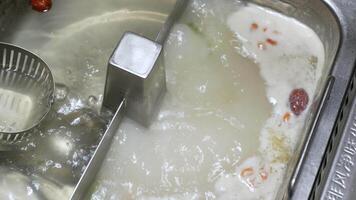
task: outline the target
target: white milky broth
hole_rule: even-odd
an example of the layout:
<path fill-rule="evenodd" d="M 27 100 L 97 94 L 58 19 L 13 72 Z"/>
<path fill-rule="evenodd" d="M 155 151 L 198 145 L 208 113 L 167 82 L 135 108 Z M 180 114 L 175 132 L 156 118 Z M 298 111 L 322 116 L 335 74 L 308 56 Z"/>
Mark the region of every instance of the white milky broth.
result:
<path fill-rule="evenodd" d="M 302 88 L 308 93 L 310 102 L 312 102 L 324 63 L 324 50 L 321 41 L 310 28 L 293 19 L 256 5 L 224 1 L 204 1 L 195 0 L 191 4 L 181 20 L 175 26 L 165 46 L 165 60 L 168 90 L 158 117 L 149 129 L 142 128 L 129 119 L 125 119 L 117 135 L 107 161 L 102 169 L 92 198 L 146 199 L 274 199 L 279 187 L 282 182 L 286 167 L 300 139 L 310 105 L 299 115 L 294 115 L 289 106 L 289 96 L 293 89 Z"/>

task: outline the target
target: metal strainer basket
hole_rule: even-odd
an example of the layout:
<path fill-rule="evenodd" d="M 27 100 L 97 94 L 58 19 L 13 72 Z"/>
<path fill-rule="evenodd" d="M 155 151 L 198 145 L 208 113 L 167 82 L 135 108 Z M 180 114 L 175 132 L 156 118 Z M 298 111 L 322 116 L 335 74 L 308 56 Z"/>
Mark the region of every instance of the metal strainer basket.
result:
<path fill-rule="evenodd" d="M 15 142 L 21 139 L 27 134 L 29 130 L 33 128 L 39 124 L 49 111 L 53 102 L 54 84 L 53 77 L 47 64 L 40 58 L 34 54 L 22 48 L 4 43 L 0 43 L 0 143 L 4 143 L 7 144 Z"/>

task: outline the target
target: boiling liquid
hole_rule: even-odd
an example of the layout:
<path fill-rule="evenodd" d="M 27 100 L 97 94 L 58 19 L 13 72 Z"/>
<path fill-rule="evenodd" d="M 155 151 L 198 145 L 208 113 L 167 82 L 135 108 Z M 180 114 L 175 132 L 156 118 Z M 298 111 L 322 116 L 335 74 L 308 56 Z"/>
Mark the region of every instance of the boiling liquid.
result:
<path fill-rule="evenodd" d="M 30 137 L 18 144 L 20 152 L 8 152 L 0 154 L 0 170 L 4 171 L 0 177 L 0 199 L 64 199 L 69 198 L 84 169 L 97 145 L 111 117 L 110 113 L 99 115 L 104 87 L 108 59 L 124 31 L 131 31 L 143 34 L 152 38 L 157 34 L 166 16 L 162 12 L 169 9 L 170 3 L 163 3 L 159 1 L 152 1 L 146 4 L 141 1 L 130 0 L 129 2 L 121 1 L 79 0 L 64 0 L 55 3 L 49 12 L 40 14 L 29 9 L 29 12 L 24 12 L 24 17 L 6 31 L 12 34 L 3 36 L 3 40 L 26 48 L 36 53 L 48 63 L 53 73 L 56 84 L 55 103 L 46 118 Z"/>
<path fill-rule="evenodd" d="M 10 90 L 0 88 L 0 113 L 7 113 L 0 116 L 0 132 L 6 132 L 21 131 L 28 128 L 28 122 L 29 121 L 30 114 L 33 108 L 33 100 L 30 96 Z"/>
<path fill-rule="evenodd" d="M 304 111 L 301 116 L 296 116 L 291 113 L 288 100 L 290 92 L 296 88 L 305 88 L 312 103 L 323 65 L 324 53 L 322 43 L 313 31 L 296 20 L 258 6 L 226 1 L 202 1 L 196 0 L 191 3 L 183 17 L 173 29 L 165 47 L 165 60 L 168 90 L 159 114 L 150 129 L 143 128 L 127 118 L 122 123 L 107 159 L 101 171 L 91 199 L 274 199 L 282 180 L 287 164 L 301 137 L 308 110 Z"/>
<path fill-rule="evenodd" d="M 282 181 L 286 165 L 294 149 L 306 117 L 307 111 L 300 117 L 291 116 L 290 121 L 284 122 L 283 117 L 288 110 L 288 94 L 294 87 L 304 87 L 312 100 L 324 60 L 321 42 L 310 29 L 296 21 L 267 9 L 241 3 L 237 1 L 193 0 L 179 23 L 174 27 L 165 47 L 165 60 L 168 90 L 159 114 L 149 129 L 144 128 L 129 119 L 124 119 L 114 140 L 109 154 L 88 198 L 95 199 L 273 199 Z M 102 132 L 101 125 L 91 125 L 100 120 L 88 112 L 77 111 L 90 107 L 95 110 L 100 106 L 104 83 L 107 59 L 124 30 L 129 30 L 144 34 L 154 38 L 165 18 L 163 14 L 138 10 L 115 10 L 122 3 L 114 1 L 105 2 L 77 0 L 62 4 L 49 12 L 48 18 L 29 16 L 27 21 L 15 37 L 15 43 L 36 51 L 50 64 L 56 81 L 64 85 L 57 93 L 58 104 L 46 122 L 44 135 L 51 135 L 46 141 L 55 141 L 60 153 L 56 159 L 47 158 L 36 166 L 38 170 L 50 171 L 47 177 L 55 176 L 58 168 L 70 167 L 80 171 L 95 145 L 74 153 L 70 150 L 89 133 Z M 282 34 L 274 38 L 279 45 L 262 46 L 258 43 L 272 36 L 274 30 Z M 39 190 L 51 194 L 51 188 L 42 183 Z M 259 23 L 259 31 L 251 32 L 250 28 L 253 23 Z M 60 187 L 59 192 L 69 195 L 71 190 L 66 187 Z M 72 159 L 64 159 L 66 165 L 59 162 L 68 151 Z M 264 33 L 263 25 L 268 25 L 272 32 Z M 299 69 L 296 77 L 289 67 Z M 133 1 L 133 8 L 137 8 L 139 1 Z M 46 152 L 49 147 L 43 147 L 39 152 Z M 27 148 L 34 148 L 29 142 Z M 63 95 L 66 91 L 73 95 Z M 285 23 L 291 24 L 287 29 Z"/>

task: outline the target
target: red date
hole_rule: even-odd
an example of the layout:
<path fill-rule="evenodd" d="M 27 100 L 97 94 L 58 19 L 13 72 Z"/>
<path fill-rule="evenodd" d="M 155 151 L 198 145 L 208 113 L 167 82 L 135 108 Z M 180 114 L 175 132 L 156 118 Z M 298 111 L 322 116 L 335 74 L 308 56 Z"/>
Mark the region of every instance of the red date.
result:
<path fill-rule="evenodd" d="M 300 88 L 298 89 L 294 89 L 291 93 L 289 97 L 290 108 L 293 113 L 297 116 L 298 116 L 307 108 L 309 101 L 309 97 L 307 93 L 304 89 Z"/>
<path fill-rule="evenodd" d="M 31 5 L 33 10 L 35 10 L 39 12 L 46 12 L 50 10 L 52 6 L 52 0 L 30 0 Z"/>

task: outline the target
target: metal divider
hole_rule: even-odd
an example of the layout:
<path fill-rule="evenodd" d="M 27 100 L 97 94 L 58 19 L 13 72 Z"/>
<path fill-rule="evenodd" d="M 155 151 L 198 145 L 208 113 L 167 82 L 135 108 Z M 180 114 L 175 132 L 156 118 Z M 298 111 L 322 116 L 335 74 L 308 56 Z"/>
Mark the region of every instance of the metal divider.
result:
<path fill-rule="evenodd" d="M 356 97 L 355 99 L 356 91 L 356 74 L 354 69 L 352 78 L 349 82 L 347 92 L 343 100 L 342 107 L 338 114 L 337 121 L 334 127 L 325 152 L 311 193 L 309 199 L 313 200 L 316 199 L 341 199 L 339 200 L 348 199 L 356 199 L 356 191 L 353 189 L 356 188 L 356 164 Z"/>

